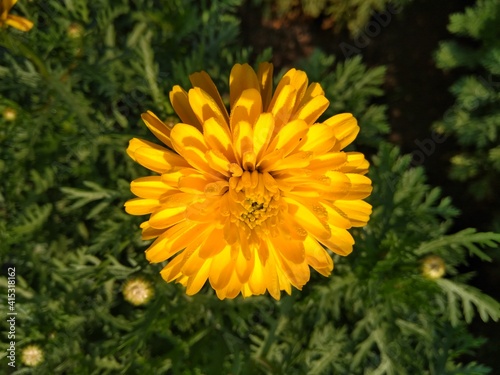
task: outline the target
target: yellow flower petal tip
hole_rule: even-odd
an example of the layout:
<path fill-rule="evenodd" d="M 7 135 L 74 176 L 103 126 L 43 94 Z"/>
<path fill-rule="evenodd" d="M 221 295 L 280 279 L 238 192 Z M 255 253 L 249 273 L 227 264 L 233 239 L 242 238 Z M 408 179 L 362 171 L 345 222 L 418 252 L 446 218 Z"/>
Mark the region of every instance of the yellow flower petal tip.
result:
<path fill-rule="evenodd" d="M 330 252 L 345 256 L 353 251 L 354 240 L 348 229 L 366 225 L 373 209 L 364 200 L 372 191 L 371 181 L 366 175 L 369 164 L 361 153 L 342 150 L 356 138 L 360 128 L 352 114 L 345 113 L 334 116 L 321 123 L 316 122 L 329 105 L 320 84 L 308 82 L 307 73 L 293 69 L 286 73 L 273 92 L 273 66 L 263 62 L 255 72 L 248 64 L 234 66 L 230 75 L 230 111 L 226 108 L 214 83 L 207 73 L 201 72 L 189 76 L 193 87 L 187 91 L 176 85 L 170 94 L 172 105 L 182 122 L 170 127 L 151 112 L 143 114 L 144 123 L 165 146 L 138 139 L 132 139 L 127 151 L 133 159 L 158 175 L 140 178 L 132 182 L 131 189 L 136 196 L 125 204 L 126 211 L 133 215 L 151 215 L 141 226 L 143 239 L 155 239 L 146 252 L 146 258 L 153 263 L 169 261 L 160 273 L 166 282 L 175 281 L 185 286 L 187 295 L 197 294 L 208 281 L 220 299 L 259 295 L 267 293 L 278 300 L 282 291 L 291 294 L 292 286 L 300 290 L 310 280 L 310 267 L 325 276 L 329 276 L 334 267 Z"/>
<path fill-rule="evenodd" d="M 30 21 L 22 17 L 15 15 L 9 14 L 10 11 L 17 1 L 18 0 L 0 0 L 0 27 L 6 27 L 10 26 L 24 32 L 30 31 L 33 26 L 33 22 Z"/>

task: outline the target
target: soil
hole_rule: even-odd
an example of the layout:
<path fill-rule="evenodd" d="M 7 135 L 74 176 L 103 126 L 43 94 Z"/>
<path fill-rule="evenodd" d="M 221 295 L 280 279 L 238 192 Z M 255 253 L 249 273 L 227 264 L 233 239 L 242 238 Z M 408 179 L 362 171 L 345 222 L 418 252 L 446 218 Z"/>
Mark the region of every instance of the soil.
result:
<path fill-rule="evenodd" d="M 447 90 L 463 72 L 457 70 L 445 72 L 435 67 L 433 56 L 441 40 L 455 38 L 447 30 L 448 19 L 450 14 L 462 11 L 476 2 L 472 0 L 459 1 L 451 0 L 434 1 L 426 0 L 414 1 L 399 12 L 390 13 L 390 20 L 371 18 L 382 27 L 365 30 L 365 35 L 369 34 L 368 42 L 351 37 L 347 31 L 336 33 L 330 28 L 325 28 L 332 23 L 325 17 L 313 18 L 305 16 L 299 9 L 295 9 L 285 17 L 264 17 L 262 10 L 254 6 L 251 0 L 242 8 L 242 32 L 243 44 L 253 46 L 256 54 L 271 46 L 273 50 L 273 63 L 277 69 L 293 65 L 294 61 L 307 56 L 316 48 L 337 56 L 338 61 L 346 58 L 346 43 L 362 55 L 364 62 L 370 67 L 386 65 L 387 71 L 384 87 L 386 94 L 382 101 L 389 105 L 388 118 L 392 131 L 388 139 L 401 147 L 402 152 L 411 153 L 419 149 L 418 143 L 432 138 L 431 125 L 440 120 L 455 100 Z M 422 164 L 426 169 L 430 185 L 442 187 L 444 196 L 451 196 L 455 205 L 463 213 L 456 221 L 453 232 L 470 227 L 483 231 L 491 230 L 490 225 L 493 213 L 489 202 L 474 202 L 464 192 L 464 186 L 448 179 L 449 159 L 459 147 L 450 137 L 446 142 L 437 144 L 435 150 L 422 160 Z M 477 318 L 470 327 L 473 335 L 487 338 L 488 342 L 477 351 L 477 356 L 464 358 L 465 362 L 476 361 L 486 365 L 500 372 L 500 358 L 495 353 L 500 344 L 500 326 L 494 323 L 484 323 Z M 475 277 L 472 284 L 500 301 L 500 291 L 496 286 L 500 284 L 500 276 L 497 271 L 500 266 L 500 256 L 492 264 L 473 259 L 468 267 L 464 267 L 463 272 L 474 272 L 482 277 Z"/>

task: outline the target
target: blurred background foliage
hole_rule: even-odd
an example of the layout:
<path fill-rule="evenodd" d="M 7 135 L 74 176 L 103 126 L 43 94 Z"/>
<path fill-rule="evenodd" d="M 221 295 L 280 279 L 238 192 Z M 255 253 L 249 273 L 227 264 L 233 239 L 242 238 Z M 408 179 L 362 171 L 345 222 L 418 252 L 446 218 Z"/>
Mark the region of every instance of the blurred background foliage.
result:
<path fill-rule="evenodd" d="M 450 178 L 467 186 L 467 195 L 474 200 L 498 206 L 497 192 L 500 188 L 500 48 L 498 21 L 500 14 L 500 2 L 483 0 L 478 2 L 474 8 L 467 9 L 464 13 L 451 15 L 448 30 L 457 37 L 466 38 L 468 43 L 461 43 L 456 39 L 443 41 L 436 52 L 436 62 L 438 67 L 444 70 L 462 69 L 463 75 L 449 88 L 455 99 L 455 103 L 447 111 L 442 120 L 435 123 L 435 128 L 456 139 L 459 147 L 451 158 Z M 494 221 L 495 229 L 500 230 L 500 217 L 498 211 Z"/>
<path fill-rule="evenodd" d="M 277 302 L 266 296 L 220 302 L 208 286 L 193 298 L 185 295 L 181 286 L 164 283 L 158 274 L 162 265 L 149 265 L 142 254 L 148 244 L 140 239 L 139 218 L 124 214 L 123 202 L 131 197 L 128 183 L 146 172 L 124 154 L 130 137 L 154 139 L 140 121 L 140 113 L 151 110 L 167 121 L 178 121 L 168 101 L 168 92 L 175 83 L 189 88 L 188 73 L 206 69 L 226 99 L 229 72 L 233 63 L 266 61 L 275 58 L 271 47 L 259 53 L 241 42 L 242 0 L 193 1 L 115 0 L 88 2 L 84 0 L 20 1 L 13 10 L 36 23 L 28 34 L 11 29 L 0 29 L 0 248 L 2 317 L 7 314 L 7 268 L 16 267 L 16 374 L 486 374 L 499 369 L 473 357 L 486 340 L 471 333 L 469 325 L 474 319 L 498 321 L 500 304 L 473 285 L 474 269 L 466 266 L 471 259 L 491 261 L 500 240 L 494 217 L 486 232 L 452 226 L 461 209 L 426 181 L 426 171 L 388 141 L 391 131 L 384 95 L 385 66 L 367 67 L 360 55 L 347 59 L 316 50 L 292 65 L 306 71 L 310 79 L 321 83 L 331 104 L 325 117 L 341 112 L 354 112 L 362 129 L 355 146 L 370 158 L 374 191 L 370 199 L 375 211 L 368 226 L 354 231 L 356 250 L 347 258 L 336 258 L 335 270 L 329 279 L 315 274 L 302 292 L 296 291 Z M 481 1 L 462 13 L 450 16 L 450 40 L 442 43 L 436 53 L 436 65 L 443 69 L 460 69 L 461 77 L 450 89 L 457 101 L 435 124 L 420 124 L 456 141 L 456 152 L 451 155 L 449 177 L 460 181 L 473 199 L 494 204 L 500 168 L 498 154 L 500 49 L 498 36 L 499 5 L 495 0 Z M 311 17 L 333 17 L 335 26 L 356 33 L 378 12 L 404 2 L 370 1 L 248 1 L 285 14 L 298 11 Z M 138 279 L 140 292 L 149 294 L 147 303 L 136 302 L 125 285 Z M 44 359 L 29 362 L 27 349 L 36 346 Z M 1 367 L 7 371 L 7 341 L 2 341 Z M 6 337 L 8 323 L 2 319 L 2 337 Z M 276 66 L 278 77 L 288 66 Z"/>
<path fill-rule="evenodd" d="M 334 31 L 339 32 L 345 27 L 354 35 L 359 35 L 377 12 L 381 12 L 387 9 L 392 13 L 399 13 L 403 7 L 413 0 L 253 0 L 254 4 L 263 8 L 264 14 L 267 17 L 277 16 L 282 17 L 295 17 L 301 13 L 311 18 L 325 17 L 322 24 L 326 27 L 331 27 Z"/>

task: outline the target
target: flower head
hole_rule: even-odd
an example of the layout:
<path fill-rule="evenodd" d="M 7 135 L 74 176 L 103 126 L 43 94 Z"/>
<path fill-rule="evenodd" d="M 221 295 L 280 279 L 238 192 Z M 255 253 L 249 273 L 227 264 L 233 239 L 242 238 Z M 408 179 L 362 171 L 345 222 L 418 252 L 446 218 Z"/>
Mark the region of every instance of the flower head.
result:
<path fill-rule="evenodd" d="M 371 181 L 366 176 L 369 164 L 361 153 L 341 151 L 356 138 L 359 128 L 352 114 L 338 114 L 321 123 L 315 122 L 329 105 L 320 84 L 309 84 L 306 73 L 291 68 L 282 78 L 273 94 L 273 66 L 263 62 L 256 73 L 248 64 L 234 66 L 230 75 L 229 113 L 212 79 L 204 72 L 193 73 L 190 77 L 193 88 L 188 92 L 175 85 L 170 93 L 171 103 L 182 122 L 172 127 L 167 126 L 150 111 L 142 115 L 145 124 L 168 148 L 140 139 L 132 139 L 127 151 L 131 158 L 159 175 L 140 178 L 131 183 L 131 191 L 139 197 L 126 202 L 126 212 L 136 215 L 150 214 L 149 220 L 141 224 L 143 239 L 156 239 L 146 251 L 146 257 L 152 264 L 171 259 L 160 273 L 167 282 L 176 281 L 185 286 L 188 295 L 196 294 L 208 280 L 220 299 L 263 294 L 267 291 L 278 300 L 282 289 L 290 295 L 292 285 L 300 290 L 310 277 L 310 266 L 326 277 L 332 272 L 333 262 L 325 247 L 340 255 L 351 253 L 354 241 L 347 229 L 367 224 L 372 207 L 362 200 L 372 192 Z"/>
<path fill-rule="evenodd" d="M 444 261 L 441 257 L 434 255 L 430 255 L 423 259 L 422 268 L 422 274 L 426 277 L 432 279 L 438 279 L 444 276 L 446 270 L 446 266 Z"/>
<path fill-rule="evenodd" d="M 7 121 L 14 121 L 17 117 L 17 113 L 15 109 L 8 107 L 4 109 L 2 113 L 3 118 Z"/>
<path fill-rule="evenodd" d="M 82 26 L 80 24 L 76 23 L 71 23 L 67 29 L 67 35 L 72 39 L 77 39 L 81 38 L 84 32 L 84 30 Z"/>
<path fill-rule="evenodd" d="M 9 12 L 13 6 L 17 3 L 17 0 L 0 0 L 0 27 L 11 26 L 21 31 L 29 31 L 33 26 L 32 22 L 22 17 L 15 15 L 9 14 Z"/>
<path fill-rule="evenodd" d="M 39 365 L 43 360 L 44 355 L 42 349 L 37 345 L 29 345 L 23 349 L 21 355 L 21 359 L 22 363 L 26 365 L 26 366 L 35 367 Z"/>
<path fill-rule="evenodd" d="M 139 277 L 135 277 L 127 280 L 123 286 L 122 290 L 125 300 L 133 305 L 138 306 L 146 304 L 152 298 L 154 294 L 154 290 L 150 282 L 143 278 Z"/>

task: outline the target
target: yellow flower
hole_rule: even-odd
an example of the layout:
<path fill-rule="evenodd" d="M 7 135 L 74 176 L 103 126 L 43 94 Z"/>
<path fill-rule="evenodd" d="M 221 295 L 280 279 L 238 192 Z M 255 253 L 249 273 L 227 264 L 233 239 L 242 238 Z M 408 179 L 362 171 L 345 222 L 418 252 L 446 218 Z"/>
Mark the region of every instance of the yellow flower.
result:
<path fill-rule="evenodd" d="M 7 26 L 11 26 L 19 30 L 27 32 L 33 27 L 33 23 L 25 18 L 18 16 L 9 14 L 9 12 L 13 6 L 17 3 L 17 0 L 0 0 L 0 27 Z"/>
<path fill-rule="evenodd" d="M 204 72 L 193 73 L 190 77 L 193 88 L 187 92 L 175 85 L 170 93 L 171 104 L 182 121 L 171 128 L 149 111 L 141 115 L 146 125 L 169 149 L 144 140 L 132 139 L 127 150 L 131 158 L 159 175 L 140 178 L 131 183 L 131 190 L 138 197 L 125 203 L 126 212 L 136 215 L 150 214 L 149 220 L 141 224 L 143 240 L 157 238 L 146 251 L 146 258 L 154 264 L 172 258 L 160 273 L 167 282 L 176 281 L 187 287 L 188 296 L 197 293 L 208 280 L 220 299 L 264 294 L 267 290 L 275 299 L 279 299 L 281 289 L 290 294 L 292 285 L 300 290 L 310 277 L 310 266 L 326 277 L 333 270 L 333 261 L 323 246 L 340 255 L 349 255 L 355 242 L 347 229 L 366 225 L 372 207 L 362 200 L 372 192 L 371 181 L 366 176 L 369 164 L 361 153 L 340 151 L 354 140 L 359 130 L 356 120 L 351 114 L 338 114 L 321 123 L 315 123 L 329 104 L 319 83 L 308 84 L 308 78 L 303 71 L 292 69 L 284 75 L 273 94 L 273 65 L 263 62 L 256 73 L 248 64 L 234 66 L 230 75 L 229 114 L 211 78 Z"/>

